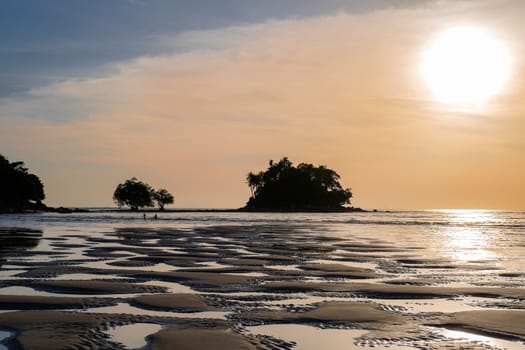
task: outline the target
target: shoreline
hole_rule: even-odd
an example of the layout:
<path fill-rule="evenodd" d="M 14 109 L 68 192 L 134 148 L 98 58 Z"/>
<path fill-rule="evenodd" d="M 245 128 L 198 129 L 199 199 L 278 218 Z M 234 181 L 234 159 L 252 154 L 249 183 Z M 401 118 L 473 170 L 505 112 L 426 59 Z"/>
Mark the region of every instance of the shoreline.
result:
<path fill-rule="evenodd" d="M 489 348 L 462 334 L 483 333 L 490 341 L 514 345 L 508 349 L 523 350 L 525 338 L 525 309 L 522 302 L 525 297 L 525 270 L 515 270 L 516 263 L 522 262 L 522 249 L 510 255 L 508 245 L 524 247 L 525 236 L 516 237 L 514 229 L 505 237 L 494 237 L 491 245 L 511 260 L 503 267 L 498 256 L 473 255 L 469 245 L 445 246 L 446 252 L 424 244 L 426 236 L 452 237 L 447 227 L 414 227 L 409 225 L 398 229 L 378 224 L 374 230 L 352 230 L 351 223 L 315 224 L 305 226 L 301 216 L 299 221 L 253 222 L 241 221 L 237 224 L 210 215 L 212 222 L 188 222 L 183 227 L 162 225 L 145 227 L 140 223 L 123 226 L 114 224 L 71 226 L 71 221 L 82 220 L 80 215 L 69 218 L 54 215 L 46 234 L 30 235 L 24 230 L 11 230 L 0 251 L 3 274 L 0 280 L 0 324 L 0 330 L 9 330 L 12 335 L 0 342 L 15 348 L 86 348 L 123 349 L 108 333 L 130 327 L 146 342 L 142 349 L 172 349 L 175 341 L 179 349 L 196 349 L 197 343 L 203 341 L 206 348 L 224 349 L 291 350 L 295 345 L 308 342 L 307 335 L 314 333 L 332 347 L 344 339 L 358 347 L 406 349 L 429 348 L 440 350 L 460 349 L 485 350 Z M 449 329 L 464 336 L 460 341 L 448 335 Z M 150 325 L 163 327 L 147 334 Z M 298 331 L 286 336 L 271 332 L 275 332 Z M 466 252 L 472 255 L 454 255 L 449 252 Z M 333 330 L 341 332 L 330 338 Z M 474 233 L 472 238 L 484 238 Z M 33 222 L 41 222 L 36 215 Z"/>
<path fill-rule="evenodd" d="M 60 213 L 64 214 L 77 213 L 371 213 L 390 212 L 387 210 L 367 210 L 360 208 L 323 209 L 299 209 L 295 210 L 285 209 L 248 209 L 244 208 L 232 209 L 177 209 L 166 209 L 162 210 L 153 208 L 144 208 L 136 211 L 128 209 L 110 208 L 104 209 L 106 208 L 74 208 L 60 207 L 56 208 L 48 207 L 48 210 L 38 210 L 10 211 L 0 212 L 0 214 L 24 214 L 47 213 Z"/>

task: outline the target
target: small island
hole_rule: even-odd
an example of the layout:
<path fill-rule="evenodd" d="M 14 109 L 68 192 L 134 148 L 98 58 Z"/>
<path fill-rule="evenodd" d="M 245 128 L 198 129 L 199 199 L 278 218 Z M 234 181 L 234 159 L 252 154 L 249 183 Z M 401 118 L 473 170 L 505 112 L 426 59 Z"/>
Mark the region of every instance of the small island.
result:
<path fill-rule="evenodd" d="M 323 165 L 317 166 L 305 163 L 301 163 L 295 166 L 286 156 L 277 162 L 270 161 L 267 170 L 256 173 L 249 172 L 246 179 L 251 191 L 251 195 L 245 207 L 241 208 L 242 211 L 317 211 L 321 212 L 332 211 L 361 211 L 361 209 L 349 207 L 353 192 L 348 188 L 344 189 L 340 182 L 340 176 L 333 170 Z"/>

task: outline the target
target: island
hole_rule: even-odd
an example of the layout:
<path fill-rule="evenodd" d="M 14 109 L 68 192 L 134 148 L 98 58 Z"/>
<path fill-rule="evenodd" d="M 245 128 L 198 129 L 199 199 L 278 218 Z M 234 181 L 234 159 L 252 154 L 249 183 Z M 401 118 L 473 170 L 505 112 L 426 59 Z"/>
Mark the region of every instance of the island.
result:
<path fill-rule="evenodd" d="M 323 165 L 317 166 L 306 163 L 301 163 L 295 166 L 286 156 L 277 162 L 270 161 L 267 169 L 258 173 L 249 172 L 246 181 L 250 188 L 251 195 L 245 207 L 239 210 L 244 211 L 363 211 L 359 208 L 350 207 L 350 200 L 353 196 L 351 190 L 342 186 L 340 182 L 340 177 L 337 172 Z"/>

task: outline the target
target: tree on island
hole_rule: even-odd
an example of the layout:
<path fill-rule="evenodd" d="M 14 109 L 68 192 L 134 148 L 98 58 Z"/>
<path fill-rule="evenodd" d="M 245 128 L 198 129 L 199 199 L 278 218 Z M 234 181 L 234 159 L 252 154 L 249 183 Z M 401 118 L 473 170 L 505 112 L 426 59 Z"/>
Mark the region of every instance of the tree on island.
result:
<path fill-rule="evenodd" d="M 174 196 L 165 189 L 160 189 L 152 193 L 153 198 L 157 203 L 159 207 L 159 210 L 163 211 L 166 204 L 173 204 L 174 200 Z"/>
<path fill-rule="evenodd" d="M 130 179 L 125 181 L 125 183 L 119 184 L 115 190 L 113 195 L 113 199 L 119 207 L 124 206 L 129 206 L 132 211 L 137 211 L 141 207 L 153 207 L 152 194 L 154 190 L 147 184 L 134 177 Z"/>
<path fill-rule="evenodd" d="M 42 202 L 45 198 L 44 187 L 41 181 L 36 175 L 29 173 L 27 168 L 24 167 L 24 162 L 9 162 L 7 158 L 0 154 L 0 212 L 13 212 L 29 210 L 43 210 L 48 208 Z"/>
<path fill-rule="evenodd" d="M 138 180 L 138 179 L 134 177 L 118 185 L 113 194 L 113 199 L 119 207 L 125 206 L 129 206 L 132 211 L 137 211 L 141 207 L 154 207 L 154 200 L 158 205 L 160 210 L 164 210 L 164 206 L 167 204 L 172 204 L 174 201 L 174 196 L 165 189 L 160 189 L 156 191 L 148 184 Z"/>
<path fill-rule="evenodd" d="M 340 177 L 335 171 L 324 166 L 316 166 L 301 162 L 296 168 L 288 158 L 284 157 L 277 163 L 270 161 L 267 171 L 262 171 L 257 174 L 250 172 L 246 179 L 251 191 L 251 196 L 244 209 L 297 210 L 334 210 L 343 209 L 345 204 L 350 204 L 352 193 L 350 189 L 343 189 L 339 181 Z"/>

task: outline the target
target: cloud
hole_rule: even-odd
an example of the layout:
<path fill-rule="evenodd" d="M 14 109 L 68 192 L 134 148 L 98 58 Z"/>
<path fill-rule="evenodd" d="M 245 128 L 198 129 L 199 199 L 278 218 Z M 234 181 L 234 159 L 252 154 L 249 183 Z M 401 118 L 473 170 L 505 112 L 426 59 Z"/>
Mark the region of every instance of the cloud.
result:
<path fill-rule="evenodd" d="M 194 30 L 214 30 L 222 28 L 292 18 L 302 18 L 333 14 L 340 12 L 360 13 L 391 6 L 406 6 L 421 4 L 421 0 L 372 0 L 368 1 L 326 0 L 322 1 L 312 0 L 267 0 L 263 2 L 255 0 L 185 1 L 156 0 L 132 1 L 115 1 L 93 0 L 88 2 L 76 0 L 56 0 L 52 3 L 32 0 L 20 0 L 4 3 L 0 15 L 0 31 L 6 35 L 0 35 L 0 66 L 10 73 L 9 79 L 0 79 L 0 96 L 10 96 L 66 79 L 91 77 L 105 64 L 149 54 L 167 54 L 174 47 L 165 47 L 159 38 L 180 34 Z M 179 50 L 188 50 L 182 43 L 177 44 Z"/>
<path fill-rule="evenodd" d="M 0 118 L 5 126 L 0 131 L 0 147 L 22 159 L 35 161 L 45 181 L 52 204 L 78 205 L 109 204 L 114 186 L 126 178 L 137 176 L 154 186 L 165 187 L 174 192 L 178 206 L 242 206 L 249 192 L 243 182 L 246 172 L 264 167 L 268 160 L 288 155 L 292 160 L 326 164 L 342 174 L 344 184 L 353 188 L 360 206 L 411 206 L 421 198 L 406 198 L 410 190 L 428 197 L 427 203 L 447 196 L 442 185 L 438 194 L 432 188 L 441 177 L 456 187 L 468 180 L 446 177 L 444 168 L 461 169 L 464 155 L 472 159 L 465 173 L 472 175 L 487 166 L 498 164 L 497 158 L 517 136 L 507 139 L 509 129 L 493 127 L 494 113 L 487 115 L 484 123 L 473 123 L 469 116 L 436 108 L 417 73 L 420 52 L 441 21 L 454 22 L 466 11 L 463 2 L 455 14 L 448 4 L 317 17 L 269 21 L 257 24 L 175 34 L 173 38 L 161 37 L 166 47 L 173 46 L 173 53 L 147 56 L 115 63 L 108 74 L 94 78 L 69 80 L 31 90 L 26 96 L 0 100 Z M 505 163 L 505 167 L 523 175 L 523 168 Z"/>

